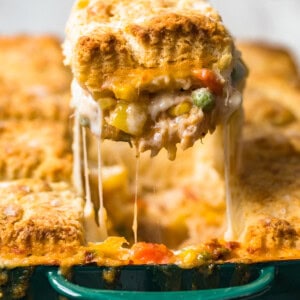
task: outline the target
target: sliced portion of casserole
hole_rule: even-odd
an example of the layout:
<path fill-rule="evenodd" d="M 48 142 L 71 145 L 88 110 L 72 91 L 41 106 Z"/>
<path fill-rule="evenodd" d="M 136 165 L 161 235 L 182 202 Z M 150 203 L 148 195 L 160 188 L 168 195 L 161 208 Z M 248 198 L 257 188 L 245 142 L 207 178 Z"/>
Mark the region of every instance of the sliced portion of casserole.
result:
<path fill-rule="evenodd" d="M 66 127 L 64 123 L 52 121 L 30 120 L 7 120 L 5 121 L 0 121 L 0 180 L 9 180 L 23 178 L 35 178 L 46 179 L 52 181 L 70 181 L 71 177 L 72 163 L 71 143 L 68 137 Z"/>
<path fill-rule="evenodd" d="M 183 150 L 193 145 L 195 141 L 204 137 L 208 131 L 213 131 L 216 125 L 225 120 L 240 104 L 240 99 L 231 100 L 231 95 L 235 93 L 234 87 L 245 75 L 245 69 L 234 46 L 232 38 L 224 26 L 219 15 L 204 1 L 179 1 L 111 0 L 107 1 L 99 0 L 84 1 L 80 0 L 76 2 L 67 25 L 67 38 L 64 44 L 64 51 L 67 64 L 71 65 L 74 76 L 72 89 L 74 106 L 80 116 L 82 125 L 89 126 L 94 134 L 107 139 L 127 141 L 135 145 L 140 153 L 150 149 L 153 157 L 163 148 L 167 148 L 170 160 L 176 157 L 176 144 L 180 144 Z"/>
<path fill-rule="evenodd" d="M 29 119 L 47 119 L 64 120 L 66 123 L 70 113 L 69 102 L 70 98 L 69 87 L 71 80 L 71 73 L 63 64 L 60 42 L 57 38 L 50 36 L 2 36 L 0 39 L 0 119 L 8 118 Z"/>
<path fill-rule="evenodd" d="M 48 183 L 42 180 L 28 179 L 13 181 L 5 181 L 0 183 L 0 263 L 6 267 L 23 266 L 42 264 L 59 264 L 63 258 L 76 254 L 78 247 L 84 243 L 83 216 L 83 201 L 73 192 L 71 187 L 67 184 L 62 182 L 56 183 Z"/>

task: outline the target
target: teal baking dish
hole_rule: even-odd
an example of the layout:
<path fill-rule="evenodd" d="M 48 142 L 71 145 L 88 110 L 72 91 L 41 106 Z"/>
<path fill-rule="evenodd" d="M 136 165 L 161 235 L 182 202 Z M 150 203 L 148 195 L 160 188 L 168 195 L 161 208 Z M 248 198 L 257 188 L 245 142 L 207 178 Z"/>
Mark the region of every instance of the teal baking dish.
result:
<path fill-rule="evenodd" d="M 3 270 L 0 274 L 0 284 L 2 299 L 60 300 L 65 299 L 84 299 L 88 300 L 99 299 L 108 300 L 126 299 L 131 300 L 135 299 L 150 300 L 158 298 L 167 300 L 176 299 L 206 299 L 210 300 L 215 299 L 300 299 L 300 261 L 285 261 L 260 264 L 228 264 L 203 266 L 191 269 L 182 269 L 177 266 L 171 265 L 128 266 L 120 267 L 75 266 L 67 274 L 67 279 L 61 275 L 59 268 L 42 266 L 31 268 L 18 268 L 10 270 Z"/>

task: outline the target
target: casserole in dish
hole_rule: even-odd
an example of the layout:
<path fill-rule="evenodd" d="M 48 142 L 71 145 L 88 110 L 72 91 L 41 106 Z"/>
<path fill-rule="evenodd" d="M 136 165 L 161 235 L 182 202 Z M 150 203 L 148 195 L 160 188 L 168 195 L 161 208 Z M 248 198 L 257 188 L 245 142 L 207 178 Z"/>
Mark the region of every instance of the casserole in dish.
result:
<path fill-rule="evenodd" d="M 245 108 L 246 122 L 244 128 L 242 163 L 239 170 L 241 175 L 234 190 L 240 200 L 234 203 L 234 220 L 238 226 L 238 238 L 234 241 L 224 241 L 225 223 L 225 199 L 222 157 L 217 139 L 206 137 L 204 145 L 196 145 L 191 149 L 177 154 L 179 159 L 174 162 L 167 162 L 165 152 L 153 159 L 140 155 L 140 180 L 138 206 L 139 238 L 150 243 L 137 243 L 129 247 L 124 238 L 112 237 L 101 243 L 85 244 L 84 209 L 82 196 L 78 194 L 71 185 L 70 158 L 71 137 L 69 130 L 70 118 L 61 117 L 68 113 L 68 84 L 71 76 L 62 65 L 59 43 L 55 38 L 45 37 L 1 38 L 8 41 L 12 48 L 1 47 L 0 51 L 13 53 L 20 40 L 26 49 L 35 49 L 41 62 L 35 64 L 35 57 L 26 60 L 26 68 L 22 66 L 23 59 L 12 55 L 10 64 L 20 68 L 13 76 L 3 71 L 1 77 L 2 91 L 8 94 L 2 98 L 0 142 L 4 145 L 0 151 L 7 153 L 19 153 L 6 168 L 1 168 L 1 249 L 0 258 L 2 269 L 0 285 L 4 299 L 19 299 L 23 297 L 34 299 L 57 299 L 58 295 L 51 289 L 49 283 L 61 294 L 71 299 L 75 297 L 85 299 L 129 297 L 201 297 L 199 291 L 174 294 L 150 294 L 156 291 L 227 287 L 234 285 L 247 284 L 239 289 L 212 290 L 205 292 L 203 297 L 229 298 L 253 295 L 266 291 L 275 275 L 275 286 L 265 295 L 271 299 L 283 297 L 297 298 L 299 292 L 297 278 L 292 279 L 291 274 L 297 272 L 299 253 L 299 175 L 299 110 L 297 106 L 300 92 L 294 80 L 279 77 L 266 67 L 263 75 L 252 75 L 263 79 L 258 82 L 250 77 L 249 85 L 246 89 Z M 135 187 L 134 155 L 128 147 L 104 142 L 102 151 L 103 163 L 103 191 L 109 235 L 125 236 L 128 241 L 133 242 L 132 227 Z M 100 289 L 109 288 L 153 291 L 148 294 L 90 291 L 73 286 L 61 277 L 57 270 L 58 264 L 72 282 L 83 286 Z M 97 163 L 92 138 L 88 141 L 90 165 Z M 23 96 L 37 84 L 41 90 L 28 102 Z M 92 199 L 97 203 L 98 182 L 96 177 L 91 185 Z M 39 102 L 37 98 L 49 105 L 49 110 Z M 42 77 L 40 75 L 41 65 L 46 67 Z M 276 50 L 268 49 L 269 53 L 276 56 Z M 53 66 L 55 76 L 45 62 Z M 28 135 L 18 142 L 25 130 Z M 16 137 L 4 138 L 8 132 Z M 43 172 L 37 171 L 47 162 Z M 294 67 L 288 68 L 297 77 Z M 290 95 L 280 102 L 283 94 Z M 8 83 L 15 88 L 6 89 Z M 27 152 L 26 161 L 21 158 Z M 31 75 L 22 74 L 23 69 Z M 70 271 L 70 266 L 79 265 Z M 100 278 L 99 282 L 92 282 L 96 278 Z M 19 288 L 18 282 L 23 284 L 23 288 Z M 8 173 L 7 168 L 16 170 Z M 259 49 L 261 45 L 251 45 Z M 29 161 L 34 162 L 27 168 Z M 235 273 L 241 267 L 241 273 Z"/>

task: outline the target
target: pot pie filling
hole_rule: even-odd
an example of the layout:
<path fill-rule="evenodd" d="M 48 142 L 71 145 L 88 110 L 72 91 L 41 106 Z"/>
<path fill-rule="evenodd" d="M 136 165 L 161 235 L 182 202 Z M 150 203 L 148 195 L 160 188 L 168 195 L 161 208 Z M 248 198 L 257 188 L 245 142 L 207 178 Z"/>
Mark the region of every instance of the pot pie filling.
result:
<path fill-rule="evenodd" d="M 262 253 L 257 237 L 245 252 L 238 242 L 212 241 L 198 245 L 183 247 L 178 250 L 171 250 L 162 244 L 137 242 L 137 208 L 138 188 L 135 192 L 135 207 L 133 227 L 136 242 L 130 247 L 124 237 L 107 237 L 107 219 L 103 191 L 113 184 L 110 178 L 123 178 L 124 169 L 104 166 L 101 155 L 101 138 L 129 142 L 137 148 L 137 153 L 151 150 L 151 156 L 156 156 L 162 148 L 166 148 L 170 159 L 176 159 L 176 144 L 180 143 L 182 150 L 192 147 L 195 141 L 202 138 L 209 131 L 213 131 L 216 124 L 224 124 L 225 168 L 225 183 L 227 187 L 227 207 L 231 202 L 231 188 L 237 162 L 232 158 L 240 132 L 234 129 L 240 128 L 241 99 L 238 89 L 246 72 L 241 61 L 237 58 L 229 76 L 222 75 L 217 69 L 199 67 L 155 69 L 120 71 L 102 81 L 101 88 L 95 91 L 74 79 L 72 85 L 72 105 L 75 110 L 75 118 L 73 151 L 75 160 L 73 166 L 74 184 L 78 193 L 86 197 L 85 206 L 65 182 L 49 186 L 44 182 L 36 179 L 31 182 L 23 181 L 11 183 L 1 182 L 0 189 L 8 194 L 1 206 L 1 220 L 9 220 L 14 227 L 14 218 L 23 218 L 27 222 L 25 209 L 27 199 L 35 200 L 27 205 L 44 205 L 47 198 L 51 199 L 51 211 L 47 212 L 50 220 L 52 211 L 60 214 L 64 210 L 71 211 L 70 199 L 76 197 L 76 216 L 68 215 L 72 233 L 76 236 L 74 240 L 75 246 L 70 245 L 66 251 L 70 251 L 71 255 L 67 253 L 55 253 L 56 257 L 52 256 L 50 262 L 47 256 L 39 257 L 38 251 L 45 253 L 48 246 L 47 233 L 41 234 L 38 227 L 34 237 L 37 242 L 41 239 L 45 248 L 40 248 L 37 244 L 37 254 L 31 253 L 26 240 L 26 228 L 16 227 L 17 236 L 24 242 L 24 249 L 19 250 L 13 245 L 14 252 L 7 246 L 3 246 L 4 251 L 1 255 L 1 264 L 10 267 L 23 265 L 58 264 L 69 266 L 80 263 L 95 263 L 108 266 L 131 264 L 176 264 L 188 268 L 207 263 L 227 261 L 237 261 L 237 257 L 247 259 L 247 254 L 252 253 L 256 259 L 273 259 L 272 253 Z M 99 212 L 95 212 L 90 186 L 91 172 L 88 159 L 87 127 L 97 136 L 98 152 Z M 270 239 L 280 243 L 282 235 L 286 235 L 286 240 L 296 240 L 297 232 L 289 222 L 281 221 L 271 217 L 260 223 Z M 297 257 L 298 250 L 284 247 L 279 250 L 283 257 Z M 235 238 L 236 234 L 230 224 L 227 224 L 227 241 Z M 46 224 L 37 213 L 35 217 L 43 231 Z M 251 227 L 250 234 L 258 235 L 261 227 Z M 65 237 L 61 238 L 55 230 L 52 235 L 62 243 Z M 137 164 L 136 187 L 140 179 L 138 174 L 139 163 L 137 158 Z M 227 219 L 235 221 L 229 207 Z M 64 228 L 63 236 L 68 236 L 69 227 Z M 36 190 L 32 182 L 37 182 L 40 187 Z M 58 226 L 66 226 L 62 219 Z M 26 260 L 22 251 L 28 251 Z M 2 227 L 4 231 L 6 223 L 2 222 Z M 204 129 L 198 125 L 205 123 Z M 9 186 L 14 185 L 12 193 Z M 78 1 L 84 6 L 84 1 Z"/>

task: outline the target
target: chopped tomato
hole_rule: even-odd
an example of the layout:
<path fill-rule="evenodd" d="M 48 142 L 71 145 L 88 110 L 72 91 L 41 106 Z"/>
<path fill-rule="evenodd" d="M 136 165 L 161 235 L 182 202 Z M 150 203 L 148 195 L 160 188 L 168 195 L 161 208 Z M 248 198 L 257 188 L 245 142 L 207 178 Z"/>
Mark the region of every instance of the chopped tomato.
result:
<path fill-rule="evenodd" d="M 143 242 L 139 242 L 139 243 L 134 244 L 131 250 L 132 250 L 132 258 L 135 264 L 165 264 L 170 263 L 174 255 L 165 245 L 161 244 L 147 243 Z"/>
<path fill-rule="evenodd" d="M 204 69 L 196 69 L 192 71 L 193 74 L 196 79 L 200 80 L 203 86 L 203 87 L 207 87 L 210 91 L 216 95 L 222 95 L 223 91 L 223 84 L 221 81 L 213 71 L 208 69 L 202 68 Z"/>
<path fill-rule="evenodd" d="M 226 248 L 230 249 L 228 250 L 233 250 L 238 248 L 240 247 L 240 243 L 235 241 L 230 241 L 226 243 Z"/>

